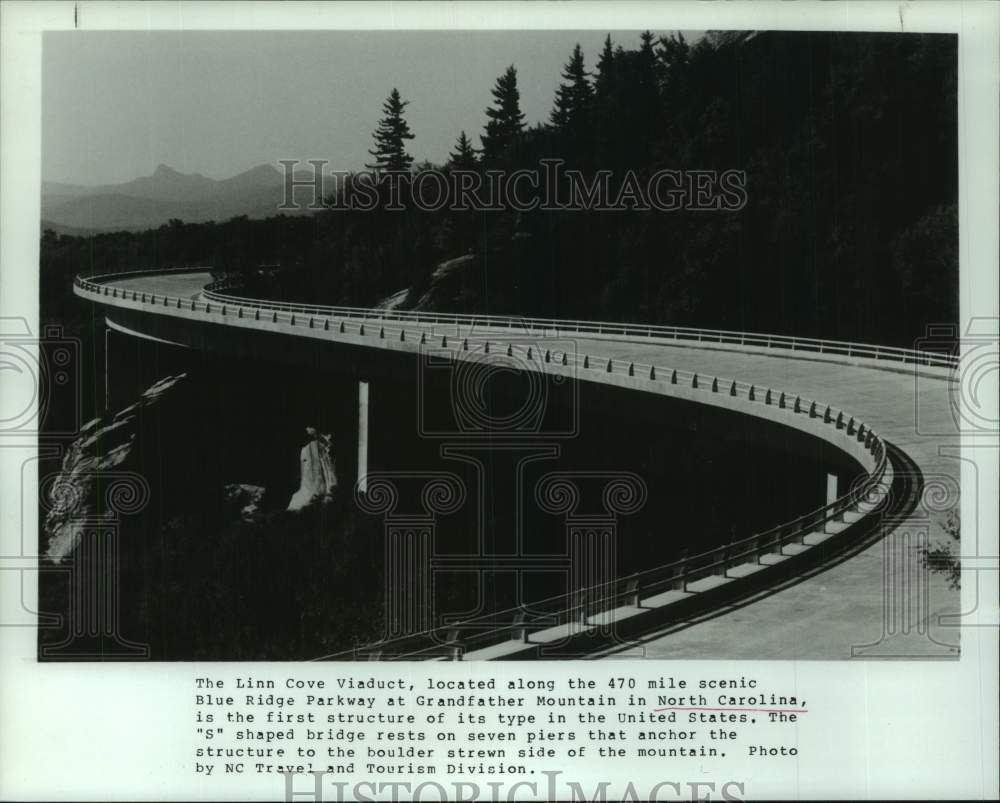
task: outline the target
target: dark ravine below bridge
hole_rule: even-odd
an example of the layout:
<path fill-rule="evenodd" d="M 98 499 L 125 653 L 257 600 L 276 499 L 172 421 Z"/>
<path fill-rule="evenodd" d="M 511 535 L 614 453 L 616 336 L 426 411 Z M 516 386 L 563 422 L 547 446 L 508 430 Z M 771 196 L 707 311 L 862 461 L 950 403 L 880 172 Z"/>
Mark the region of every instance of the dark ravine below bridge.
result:
<path fill-rule="evenodd" d="M 870 473 L 886 470 L 885 484 L 897 473 L 895 490 L 905 486 L 914 503 L 880 538 L 878 517 L 853 497 L 832 512 L 844 513 L 845 522 L 825 528 L 840 531 L 856 519 L 868 545 L 838 563 L 824 557 L 824 569 L 791 584 L 787 572 L 761 570 L 770 563 L 794 566 L 826 538 L 819 534 L 751 546 L 752 555 L 721 554 L 722 572 L 701 572 L 678 589 L 673 582 L 639 590 L 643 609 L 655 608 L 650 599 L 681 604 L 682 615 L 642 626 L 625 588 L 615 589 L 614 614 L 596 612 L 588 622 L 621 615 L 637 624 L 637 644 L 615 654 L 670 658 L 776 658 L 947 657 L 957 655 L 957 623 L 941 619 L 958 613 L 958 596 L 940 576 L 924 571 L 917 550 L 920 539 L 940 540 L 938 525 L 957 500 L 960 462 L 941 445 L 958 443 L 958 429 L 951 406 L 956 389 L 953 358 L 863 346 L 727 333 L 633 327 L 626 332 L 611 325 L 541 322 L 290 305 L 235 297 L 232 288 L 214 285 L 208 270 L 113 275 L 76 281 L 75 293 L 102 306 L 109 326 L 123 332 L 195 348 L 257 348 L 274 342 L 276 354 L 327 348 L 334 359 L 365 358 L 379 351 L 413 355 L 427 348 L 446 349 L 458 360 L 509 359 L 514 368 L 557 374 L 694 401 L 774 421 L 820 437 L 852 456 Z M 522 657 L 526 634 L 535 645 L 551 630 L 562 637 L 581 628 L 572 614 L 552 629 L 533 622 L 525 634 L 515 630 L 481 643 L 438 633 L 431 639 L 444 649 L 419 653 L 483 658 Z M 739 596 L 756 595 L 751 604 L 738 604 L 713 589 L 729 584 L 743 588 Z M 684 600 L 715 594 L 715 601 L 700 607 Z M 903 577 L 915 584 L 899 602 Z M 881 501 L 885 487 L 879 483 L 872 504 Z M 738 579 L 759 573 L 759 580 Z"/>

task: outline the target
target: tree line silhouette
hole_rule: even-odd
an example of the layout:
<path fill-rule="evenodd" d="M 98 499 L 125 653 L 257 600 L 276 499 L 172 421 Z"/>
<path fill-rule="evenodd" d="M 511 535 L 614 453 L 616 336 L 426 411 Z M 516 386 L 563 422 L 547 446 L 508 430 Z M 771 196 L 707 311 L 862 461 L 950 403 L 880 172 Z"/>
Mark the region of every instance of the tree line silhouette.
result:
<path fill-rule="evenodd" d="M 409 151 L 420 146 L 420 131 L 410 131 L 403 94 L 392 88 L 374 132 L 370 169 L 404 173 L 412 181 L 423 171 L 537 169 L 542 159 L 559 159 L 588 177 L 609 169 L 612 193 L 632 174 L 642 180 L 664 169 L 744 170 L 748 203 L 737 211 L 578 210 L 487 211 L 419 208 L 321 211 L 311 216 L 190 224 L 177 221 L 146 232 L 71 237 L 45 233 L 42 246 L 43 281 L 82 271 L 181 264 L 211 264 L 221 270 L 245 270 L 263 263 L 281 263 L 283 270 L 256 290 L 321 303 L 371 305 L 408 287 L 403 306 L 432 304 L 450 311 L 604 319 L 761 331 L 912 346 L 930 324 L 958 321 L 957 142 L 957 38 L 951 35 L 812 32 L 709 32 L 693 43 L 677 32 L 660 37 L 647 30 L 633 47 L 608 38 L 592 67 L 577 45 L 559 77 L 548 121 L 528 126 L 521 108 L 515 64 L 495 80 L 480 137 L 460 131 L 446 165 L 415 162 Z M 467 259 L 445 279 L 437 266 L 461 255 Z"/>

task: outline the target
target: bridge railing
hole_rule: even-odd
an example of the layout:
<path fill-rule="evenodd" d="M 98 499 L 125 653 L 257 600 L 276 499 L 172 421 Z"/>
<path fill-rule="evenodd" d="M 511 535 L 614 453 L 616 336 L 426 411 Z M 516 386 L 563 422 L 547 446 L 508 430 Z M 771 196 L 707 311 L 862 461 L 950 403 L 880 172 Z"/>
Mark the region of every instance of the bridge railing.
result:
<path fill-rule="evenodd" d="M 597 626 L 591 619 L 619 608 L 642 608 L 644 601 L 669 591 L 687 592 L 692 584 L 711 576 L 725 577 L 730 569 L 746 563 L 761 564 L 768 555 L 780 554 L 787 544 L 803 544 L 806 535 L 817 532 L 867 500 L 876 505 L 886 472 L 887 456 L 884 445 L 879 441 L 871 445 L 872 454 L 877 457 L 876 469 L 847 494 L 830 504 L 768 530 L 687 556 L 651 569 L 625 575 L 608 582 L 477 617 L 452 620 L 425 631 L 368 645 L 333 657 L 390 660 L 437 657 L 460 660 L 466 652 L 512 640 L 528 644 L 532 634 L 564 626 L 566 630 L 550 640 L 555 641 Z"/>
<path fill-rule="evenodd" d="M 304 315 L 337 317 L 381 321 L 407 321 L 425 324 L 444 324 L 472 328 L 477 326 L 558 335 L 577 334 L 650 339 L 654 338 L 688 343 L 723 344 L 766 349 L 778 349 L 915 365 L 956 368 L 960 360 L 957 354 L 842 341 L 741 331 L 602 321 L 409 311 L 329 305 L 312 305 L 271 301 L 236 295 L 228 291 L 241 289 L 241 277 L 229 277 L 212 281 L 201 294 L 206 301 Z M 161 274 L 180 274 L 197 270 L 209 272 L 211 268 L 183 267 L 150 271 L 130 271 L 75 279 L 76 286 L 94 285 L 128 277 Z"/>
<path fill-rule="evenodd" d="M 728 397 L 738 404 L 759 404 L 792 416 L 808 417 L 818 426 L 828 426 L 854 442 L 858 453 L 865 455 L 868 472 L 849 492 L 831 503 L 775 527 L 617 580 L 482 617 L 447 623 L 424 632 L 377 644 L 361 651 L 387 658 L 416 657 L 428 654 L 458 656 L 474 646 L 495 643 L 516 632 L 525 641 L 532 632 L 570 623 L 585 624 L 588 618 L 631 600 L 637 607 L 643 599 L 668 590 L 686 590 L 688 585 L 711 575 L 725 575 L 730 568 L 743 563 L 761 563 L 765 555 L 779 553 L 788 543 L 803 543 L 805 536 L 841 518 L 864 501 L 878 498 L 887 469 L 887 447 L 871 427 L 831 405 L 773 388 L 701 373 L 526 344 L 450 336 L 440 335 L 440 347 L 457 351 L 491 353 L 527 361 L 573 367 L 578 377 L 591 371 L 677 385 L 709 394 Z M 107 286 L 108 276 L 99 281 L 77 277 L 74 285 L 82 292 L 162 309 L 205 314 L 215 320 L 229 316 L 239 319 L 283 324 L 328 332 L 331 338 L 341 334 L 423 344 L 428 342 L 426 329 L 412 327 L 413 323 L 427 323 L 431 316 L 340 315 L 332 307 L 274 304 L 213 293 L 195 299 Z M 456 320 L 484 320 L 481 316 L 437 316 Z M 550 330 L 543 328 L 538 333 L 548 335 Z"/>
<path fill-rule="evenodd" d="M 458 314 L 336 306 L 326 306 L 276 302 L 235 295 L 227 291 L 240 289 L 243 285 L 238 276 L 218 280 L 208 285 L 203 297 L 221 302 L 238 303 L 274 310 L 316 315 L 329 315 L 370 320 L 392 320 L 474 327 L 478 325 L 493 328 L 522 329 L 529 332 L 548 331 L 557 336 L 561 334 L 592 334 L 621 337 L 654 338 L 710 344 L 725 344 L 772 349 L 782 349 L 930 366 L 955 367 L 958 363 L 958 355 L 852 342 L 727 330 L 695 328 L 621 322 L 587 321 L 567 319 Z"/>

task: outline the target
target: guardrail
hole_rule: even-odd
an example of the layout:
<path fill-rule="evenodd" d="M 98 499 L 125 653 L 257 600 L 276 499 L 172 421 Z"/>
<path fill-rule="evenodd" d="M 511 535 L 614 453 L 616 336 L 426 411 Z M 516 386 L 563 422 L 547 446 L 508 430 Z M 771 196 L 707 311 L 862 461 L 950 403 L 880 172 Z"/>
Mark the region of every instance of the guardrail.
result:
<path fill-rule="evenodd" d="M 850 342 L 725 330 L 717 330 L 657 325 L 563 319 L 474 315 L 388 310 L 342 306 L 323 306 L 276 302 L 233 295 L 222 291 L 243 287 L 240 277 L 230 277 L 211 282 L 203 293 L 203 297 L 220 302 L 251 304 L 274 310 L 316 315 L 328 315 L 375 320 L 406 320 L 422 323 L 438 323 L 474 326 L 478 324 L 492 327 L 550 331 L 556 334 L 583 333 L 738 345 L 771 349 L 783 349 L 928 366 L 957 367 L 958 355 Z"/>
<path fill-rule="evenodd" d="M 886 472 L 887 454 L 883 443 L 879 440 L 872 451 L 878 457 L 876 469 L 850 492 L 833 503 L 766 531 L 685 557 L 655 568 L 626 575 L 609 582 L 481 616 L 444 624 L 425 631 L 361 647 L 335 657 L 392 660 L 437 657 L 459 660 L 472 649 L 492 646 L 512 639 L 528 645 L 532 633 L 565 625 L 579 625 L 581 632 L 591 626 L 590 618 L 624 606 L 642 609 L 645 600 L 667 591 L 687 591 L 690 584 L 713 575 L 725 577 L 730 569 L 746 563 L 761 565 L 765 556 L 780 553 L 787 544 L 802 544 L 805 537 L 830 521 L 838 519 L 864 501 L 882 499 L 881 488 Z"/>
<path fill-rule="evenodd" d="M 868 459 L 869 473 L 847 493 L 829 504 L 770 529 L 612 582 L 545 599 L 531 605 L 452 623 L 366 648 L 369 653 L 385 658 L 420 657 L 429 654 L 458 657 L 472 645 L 495 643 L 512 633 L 527 641 L 529 633 L 572 622 L 585 623 L 589 617 L 629 601 L 638 607 L 642 599 L 672 589 L 686 590 L 688 585 L 710 575 L 725 575 L 732 567 L 746 563 L 760 564 L 765 555 L 779 553 L 788 543 L 803 543 L 805 536 L 856 509 L 862 502 L 879 499 L 887 467 L 887 447 L 872 428 L 843 411 L 818 401 L 777 389 L 711 375 L 622 360 L 486 339 L 478 341 L 441 335 L 440 346 L 461 354 L 471 352 L 503 354 L 527 364 L 533 362 L 574 368 L 578 377 L 587 371 L 629 377 L 648 383 L 678 385 L 710 395 L 725 396 L 740 404 L 770 407 L 777 415 L 803 416 L 854 441 L 855 448 Z M 80 293 L 163 309 L 201 313 L 215 320 L 230 316 L 250 325 L 254 321 L 320 330 L 332 338 L 345 334 L 413 344 L 427 344 L 427 330 L 401 325 L 405 323 L 514 321 L 493 316 L 381 315 L 380 311 L 278 304 L 205 291 L 201 300 L 112 287 L 103 282 L 136 274 L 129 273 L 98 277 L 103 281 L 75 277 L 74 285 Z M 576 331 L 560 320 L 559 334 Z M 373 319 L 378 322 L 378 328 L 365 325 Z M 542 326 L 541 333 L 548 334 L 553 330 Z M 346 315 L 339 310 L 365 314 Z M 171 272 L 191 272 L 191 268 Z"/>

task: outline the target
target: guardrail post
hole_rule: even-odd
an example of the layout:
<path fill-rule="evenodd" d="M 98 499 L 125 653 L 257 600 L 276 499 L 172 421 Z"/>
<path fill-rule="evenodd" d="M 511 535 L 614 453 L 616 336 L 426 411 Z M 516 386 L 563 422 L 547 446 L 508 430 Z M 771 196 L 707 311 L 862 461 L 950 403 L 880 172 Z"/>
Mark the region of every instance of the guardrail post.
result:
<path fill-rule="evenodd" d="M 512 344 L 508 343 L 506 351 L 506 356 L 511 357 L 513 356 L 513 353 Z"/>
<path fill-rule="evenodd" d="M 513 621 L 512 639 L 524 643 L 529 643 L 529 629 L 525 626 L 526 620 L 526 615 L 523 611 L 516 614 Z"/>
<path fill-rule="evenodd" d="M 238 318 L 242 318 L 243 316 L 243 311 L 242 307 L 238 307 Z"/>
<path fill-rule="evenodd" d="M 751 385 L 748 394 L 748 401 L 756 401 L 755 387 L 754 385 Z"/>
<path fill-rule="evenodd" d="M 843 417 L 843 411 L 839 411 L 836 421 L 836 428 L 839 429 L 843 428 L 844 422 Z"/>
<path fill-rule="evenodd" d="M 585 368 L 589 368 L 589 355 L 585 355 L 583 366 Z"/>
<path fill-rule="evenodd" d="M 698 388 L 698 375 L 696 372 L 693 376 L 691 386 L 693 388 Z"/>
<path fill-rule="evenodd" d="M 678 382 L 678 377 L 677 370 L 673 369 L 671 373 L 671 379 L 670 377 L 671 384 L 677 384 Z"/>
<path fill-rule="evenodd" d="M 626 593 L 628 596 L 629 603 L 634 607 L 641 608 L 640 589 L 638 580 L 629 580 L 626 585 Z"/>
<path fill-rule="evenodd" d="M 380 328 L 379 335 L 380 339 L 384 339 L 385 335 L 384 325 Z"/>
<path fill-rule="evenodd" d="M 813 401 L 810 406 L 809 413 L 810 418 L 815 418 L 816 414 L 817 406 L 815 401 Z"/>
<path fill-rule="evenodd" d="M 846 430 L 848 435 L 854 434 L 854 418 L 855 417 L 851 416 L 847 424 Z"/>
<path fill-rule="evenodd" d="M 489 352 L 490 354 L 490 343 L 488 340 L 485 342 L 484 349 L 484 353 L 488 354 Z"/>
<path fill-rule="evenodd" d="M 533 357 L 533 351 L 531 347 L 529 346 L 527 350 L 527 359 L 532 361 Z"/>
<path fill-rule="evenodd" d="M 426 344 L 427 341 L 426 336 L 426 332 L 422 332 L 421 334 L 420 343 L 422 345 Z"/>
<path fill-rule="evenodd" d="M 772 402 L 772 393 L 770 388 L 766 391 L 765 398 L 765 405 L 770 405 Z"/>
<path fill-rule="evenodd" d="M 272 323 L 277 323 L 278 319 L 276 310 L 272 315 Z"/>
<path fill-rule="evenodd" d="M 548 364 L 551 360 L 551 357 L 550 350 L 546 349 L 544 361 Z"/>
<path fill-rule="evenodd" d="M 673 590 L 686 591 L 686 584 L 682 578 L 686 570 L 686 562 L 675 566 L 671 570 L 670 575 L 667 579 L 667 590 Z"/>
<path fill-rule="evenodd" d="M 795 413 L 801 413 L 801 397 L 797 396 L 794 404 L 793 409 Z"/>
<path fill-rule="evenodd" d="M 656 375 L 655 366 L 650 366 L 650 370 L 649 377 L 650 380 L 654 380 L 656 379 Z"/>
<path fill-rule="evenodd" d="M 572 599 L 574 600 L 572 608 L 572 615 L 571 621 L 575 621 L 582 626 L 586 626 L 588 616 L 587 593 L 584 589 L 574 593 Z"/>
<path fill-rule="evenodd" d="M 460 632 L 457 628 L 446 631 L 445 640 L 449 653 L 449 657 L 454 661 L 462 661 L 462 649 L 459 637 Z"/>
<path fill-rule="evenodd" d="M 730 396 L 732 397 L 736 397 L 737 395 L 737 388 L 735 380 L 733 380 L 730 389 Z"/>
<path fill-rule="evenodd" d="M 825 410 L 824 417 L 824 423 L 832 423 L 832 412 L 830 406 L 828 405 Z"/>
<path fill-rule="evenodd" d="M 567 352 L 563 351 L 562 354 L 561 363 L 564 367 L 568 365 L 568 359 Z"/>
<path fill-rule="evenodd" d="M 719 389 L 718 382 L 718 378 L 716 377 L 712 379 L 711 390 L 713 393 L 717 393 Z"/>
<path fill-rule="evenodd" d="M 725 577 L 728 571 L 729 545 L 725 545 L 716 550 L 716 555 L 720 557 L 714 562 L 721 563 L 721 565 L 716 567 L 713 571 L 713 575 Z"/>
<path fill-rule="evenodd" d="M 865 433 L 866 429 L 864 424 L 861 423 L 858 429 L 857 436 L 858 442 L 863 442 L 865 438 Z"/>
<path fill-rule="evenodd" d="M 339 334 L 344 334 L 346 331 L 346 329 L 344 321 L 340 321 L 338 329 Z"/>
<path fill-rule="evenodd" d="M 628 370 L 628 376 L 631 376 L 630 377 L 635 375 L 634 367 L 634 363 L 630 363 Z"/>
<path fill-rule="evenodd" d="M 442 348 L 447 347 L 448 343 L 447 336 L 442 336 L 441 345 Z"/>
<path fill-rule="evenodd" d="M 405 330 L 401 328 L 400 333 L 400 342 L 405 342 Z"/>
<path fill-rule="evenodd" d="M 762 557 L 766 554 L 768 554 L 766 547 L 765 539 L 759 535 L 754 538 L 754 562 L 758 565 L 762 565 Z"/>
<path fill-rule="evenodd" d="M 359 335 L 364 336 L 365 334 L 365 327 L 363 323 L 359 325 Z"/>
<path fill-rule="evenodd" d="M 612 373 L 613 371 L 613 363 L 612 359 L 609 359 L 607 363 L 606 372 L 608 373 Z"/>
<path fill-rule="evenodd" d="M 329 331 L 330 326 L 330 322 L 328 319 L 324 321 L 324 331 Z"/>
<path fill-rule="evenodd" d="M 779 397 L 779 402 L 778 404 L 779 408 L 784 409 L 786 406 L 786 396 L 784 392 L 782 392 Z"/>

